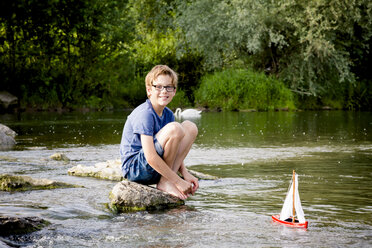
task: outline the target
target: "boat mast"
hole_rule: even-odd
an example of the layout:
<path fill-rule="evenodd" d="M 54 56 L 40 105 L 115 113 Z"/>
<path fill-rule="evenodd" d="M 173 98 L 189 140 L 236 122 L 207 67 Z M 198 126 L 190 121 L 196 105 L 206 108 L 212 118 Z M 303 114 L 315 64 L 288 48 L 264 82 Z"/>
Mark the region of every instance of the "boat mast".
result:
<path fill-rule="evenodd" d="M 293 186 L 293 215 L 292 222 L 295 223 L 295 170 L 293 170 L 293 178 L 292 182 Z"/>

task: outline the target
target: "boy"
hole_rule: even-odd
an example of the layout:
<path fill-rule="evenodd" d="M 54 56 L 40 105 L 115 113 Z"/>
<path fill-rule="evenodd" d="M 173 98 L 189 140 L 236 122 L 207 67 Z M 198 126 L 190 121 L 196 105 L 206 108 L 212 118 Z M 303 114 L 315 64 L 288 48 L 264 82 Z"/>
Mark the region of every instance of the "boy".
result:
<path fill-rule="evenodd" d="M 190 150 L 192 145 L 196 138 L 198 131 L 196 126 L 193 122 L 187 121 L 180 123 L 176 122 L 172 111 L 166 107 L 171 101 L 175 95 L 178 79 L 177 74 L 166 65 L 157 65 L 148 73 L 145 80 L 148 99 L 142 104 L 135 108 L 128 117 L 124 127 L 120 148 L 123 176 L 129 180 L 143 184 L 157 184 L 158 189 L 169 193 L 183 200 L 187 199 L 190 193 L 194 194 L 199 187 L 198 180 L 188 172 L 184 164 L 184 160 Z M 181 173 L 183 179 L 177 175 L 177 171 Z"/>

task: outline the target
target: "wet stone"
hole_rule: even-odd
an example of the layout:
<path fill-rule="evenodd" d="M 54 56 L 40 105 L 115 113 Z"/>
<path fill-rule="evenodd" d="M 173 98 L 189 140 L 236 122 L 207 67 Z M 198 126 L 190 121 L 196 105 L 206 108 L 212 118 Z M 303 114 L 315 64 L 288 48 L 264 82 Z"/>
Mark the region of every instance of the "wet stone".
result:
<path fill-rule="evenodd" d="M 123 180 L 123 179 L 120 160 L 108 160 L 105 162 L 96 163 L 94 166 L 90 166 L 78 165 L 73 167 L 68 170 L 68 174 L 72 176 L 92 177 L 96 178 L 116 181 L 120 181 Z"/>
<path fill-rule="evenodd" d="M 109 208 L 116 213 L 136 211 L 165 209 L 172 208 L 184 205 L 184 201 L 176 197 L 152 187 L 143 185 L 133 182 L 125 181 L 121 181 L 115 185 L 109 196 L 110 200 Z"/>
<path fill-rule="evenodd" d="M 82 187 L 80 186 L 74 185 L 61 182 L 59 182 L 47 179 L 35 179 L 28 176 L 20 176 L 4 174 L 0 174 L 0 190 L 3 191 L 7 191 L 11 192 L 16 191 L 39 190 L 51 189 L 60 188 L 71 188 Z"/>
<path fill-rule="evenodd" d="M 189 169 L 188 170 L 190 174 L 191 174 L 200 180 L 217 180 L 218 178 L 218 177 L 207 174 L 206 174 L 196 171 Z"/>
<path fill-rule="evenodd" d="M 49 222 L 37 217 L 14 217 L 0 216 L 0 236 L 5 236 L 21 234 L 25 234 L 40 230 L 46 226 L 50 224 Z"/>
<path fill-rule="evenodd" d="M 16 144 L 15 137 L 17 135 L 15 131 L 14 131 L 8 127 L 2 124 L 0 124 L 0 150 L 9 150 L 13 148 Z"/>
<path fill-rule="evenodd" d="M 64 154 L 62 153 L 56 153 L 52 155 L 51 154 L 50 159 L 52 159 L 58 161 L 63 161 L 67 162 L 71 160 Z"/>
<path fill-rule="evenodd" d="M 0 124 L 0 132 L 2 132 L 6 135 L 11 137 L 14 138 L 16 137 L 17 133 L 8 127 L 2 124 Z"/>

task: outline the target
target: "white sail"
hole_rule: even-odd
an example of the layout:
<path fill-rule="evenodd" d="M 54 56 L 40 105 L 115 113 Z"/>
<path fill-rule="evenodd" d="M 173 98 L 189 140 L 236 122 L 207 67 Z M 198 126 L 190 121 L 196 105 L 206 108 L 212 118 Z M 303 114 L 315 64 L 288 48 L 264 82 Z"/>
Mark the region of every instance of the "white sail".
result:
<path fill-rule="evenodd" d="M 292 217 L 293 213 L 293 180 L 292 180 L 284 202 L 282 210 L 280 214 L 280 220 L 284 221 L 285 220 L 291 217 Z M 297 213 L 297 217 L 299 221 L 299 223 L 304 223 L 306 222 L 299 195 L 298 186 L 298 176 L 299 175 L 295 174 L 295 212 Z"/>

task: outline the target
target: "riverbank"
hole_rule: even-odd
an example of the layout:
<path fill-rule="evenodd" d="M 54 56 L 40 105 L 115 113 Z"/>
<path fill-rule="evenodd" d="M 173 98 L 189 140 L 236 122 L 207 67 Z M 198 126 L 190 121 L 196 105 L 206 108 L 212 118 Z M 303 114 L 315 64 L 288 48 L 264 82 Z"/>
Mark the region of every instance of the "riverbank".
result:
<path fill-rule="evenodd" d="M 77 112 L 80 113 L 106 112 L 126 112 L 131 111 L 136 107 L 124 108 L 106 108 L 102 109 L 94 108 L 83 107 L 69 108 L 59 108 L 51 107 L 47 108 L 39 107 L 34 107 L 20 108 L 16 107 L 11 110 L 1 112 L 0 115 L 10 114 L 31 113 L 29 114 L 44 113 L 56 113 L 60 114 Z M 221 108 L 196 108 L 205 112 L 278 112 L 282 111 L 286 112 L 309 111 L 335 111 L 342 110 L 347 111 L 348 109 L 339 108 L 333 107 L 326 105 L 322 106 L 318 106 L 313 108 L 298 108 L 294 109 L 284 108 L 276 108 L 271 110 L 253 109 L 238 109 L 227 111 L 225 111 Z M 176 107 L 170 109 L 175 113 Z M 356 111 L 364 111 L 362 110 L 353 110 Z"/>

